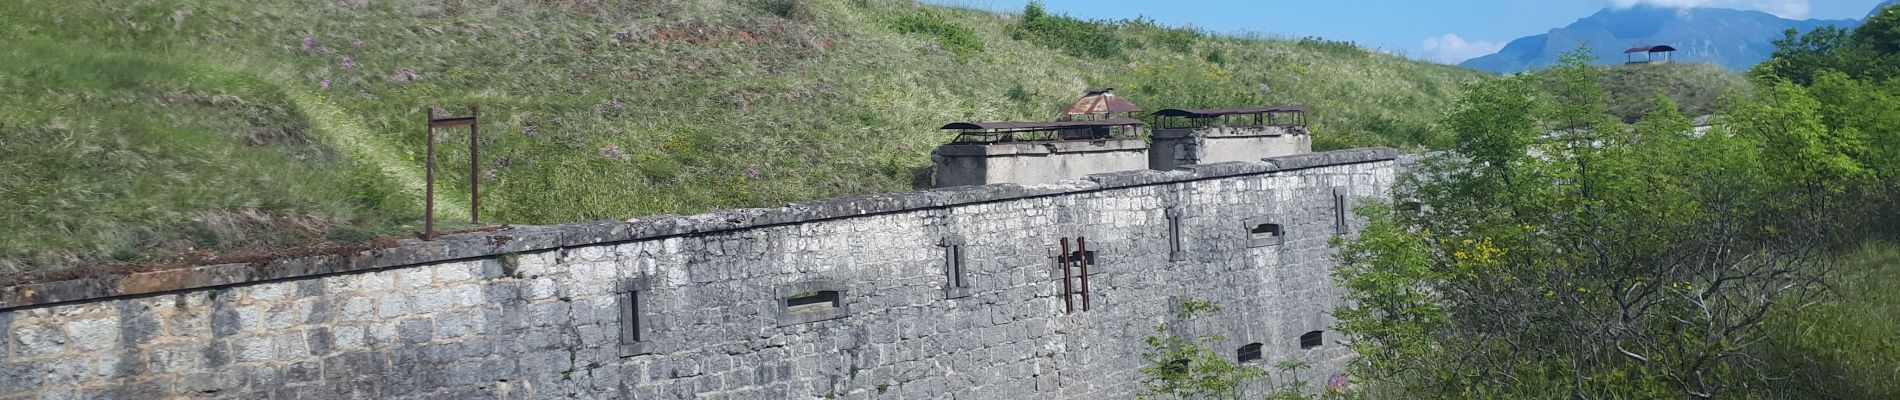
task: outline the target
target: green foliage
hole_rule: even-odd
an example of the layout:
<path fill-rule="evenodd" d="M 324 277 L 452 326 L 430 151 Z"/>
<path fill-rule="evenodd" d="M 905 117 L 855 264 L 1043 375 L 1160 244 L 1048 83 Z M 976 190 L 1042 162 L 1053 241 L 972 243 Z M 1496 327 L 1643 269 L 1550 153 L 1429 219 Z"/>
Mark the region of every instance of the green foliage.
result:
<path fill-rule="evenodd" d="M 1851 37 L 1852 41 L 1872 51 L 1886 54 L 1900 53 L 1900 8 L 1886 7 L 1877 14 L 1869 18 L 1856 28 Z"/>
<path fill-rule="evenodd" d="M 1117 27 L 1113 22 L 1093 20 L 1083 20 L 1063 15 L 1052 15 L 1047 13 L 1039 2 L 1032 1 L 1027 6 L 1017 25 L 1012 28 L 1011 35 L 1017 40 L 1025 40 L 1062 51 L 1071 56 L 1104 59 L 1126 58 L 1123 39 L 1116 34 Z"/>
<path fill-rule="evenodd" d="M 1192 299 L 1179 303 L 1172 322 L 1159 324 L 1154 329 L 1154 335 L 1142 339 L 1149 349 L 1142 354 L 1146 364 L 1138 370 L 1144 375 L 1138 398 L 1147 399 L 1167 398 L 1182 399 L 1240 399 L 1242 387 L 1263 383 L 1269 378 L 1268 371 L 1259 365 L 1239 363 L 1211 347 L 1227 341 L 1222 335 L 1187 338 L 1176 335 L 1175 331 L 1181 326 L 1193 327 L 1197 318 L 1220 313 L 1220 307 L 1211 301 Z M 1283 376 L 1267 387 L 1266 398 L 1290 400 L 1313 398 L 1303 382 Z M 1274 371 L 1281 375 L 1291 375 L 1310 366 L 1306 362 L 1286 360 L 1275 364 Z"/>
<path fill-rule="evenodd" d="M 961 58 L 967 58 L 982 52 L 984 47 L 982 40 L 971 29 L 946 22 L 926 11 L 921 11 L 917 13 L 902 16 L 892 23 L 893 28 L 900 32 L 914 34 L 922 34 L 935 37 L 939 46 L 955 53 Z"/>
<path fill-rule="evenodd" d="M 1693 116 L 1713 115 L 1718 111 L 1723 96 L 1749 94 L 1751 86 L 1744 76 L 1715 65 L 1676 63 L 1652 63 L 1618 66 L 1601 67 L 1598 84 L 1610 93 L 1609 109 L 1611 114 L 1627 122 L 1633 122 L 1653 111 L 1651 99 L 1658 95 L 1668 96 L 1679 108 L 1680 112 Z"/>
<path fill-rule="evenodd" d="M 1352 304 L 1336 311 L 1341 331 L 1355 338 L 1355 374 L 1416 397 L 1607 398 L 1703 397 L 1740 393 L 1774 382 L 1769 367 L 1753 361 L 1770 335 L 1760 317 L 1780 304 L 1801 303 L 1821 292 L 1821 278 L 1813 267 L 1829 265 L 1823 252 L 1852 227 L 1828 223 L 1852 206 L 1851 188 L 1864 187 L 1866 173 L 1854 162 L 1860 151 L 1853 136 L 1825 128 L 1817 104 L 1797 86 L 1782 84 L 1737 101 L 1722 116 L 1728 127 L 1696 134 L 1670 98 L 1655 96 L 1650 114 L 1628 127 L 1609 113 L 1611 98 L 1584 52 L 1571 52 L 1563 65 L 1536 74 L 1472 84 L 1444 124 L 1461 136 L 1452 152 L 1420 162 L 1416 175 L 1400 180 L 1393 196 L 1426 204 L 1422 211 L 1396 212 L 1379 204 L 1359 208 L 1372 222 L 1356 239 L 1339 242 L 1342 264 L 1336 275 Z"/>
<path fill-rule="evenodd" d="M 1762 356 L 1792 378 L 1758 396 L 1764 398 L 1810 398 L 1883 399 L 1900 398 L 1900 342 L 1894 341 L 1894 332 L 1900 332 L 1900 320 L 1893 317 L 1900 314 L 1900 244 L 1888 242 L 1868 242 L 1847 254 L 1840 268 L 1828 272 L 1834 285 L 1830 297 L 1816 303 L 1786 303 L 1776 309 L 1767 326 L 1774 339 Z"/>
<path fill-rule="evenodd" d="M 466 219 L 469 182 L 480 178 L 484 222 L 542 224 L 701 212 L 915 188 L 917 171 L 929 168 L 929 150 L 949 138 L 936 128 L 949 121 L 1042 120 L 1089 87 L 1111 87 L 1143 107 L 1237 107 L 1279 103 L 1306 104 L 1319 149 L 1367 146 L 1428 147 L 1434 120 L 1461 83 L 1488 78 L 1484 73 L 1360 51 L 1335 54 L 1285 39 L 1228 37 L 1125 21 L 1082 24 L 1121 55 L 1076 57 L 1038 42 L 1009 40 L 1032 15 L 1004 19 L 992 12 L 883 0 L 560 2 L 320 2 L 21 0 L 0 3 L 0 51 L 16 62 L 0 67 L 0 135 L 7 135 L 0 173 L 11 212 L 0 211 L 5 259 L 41 259 L 17 268 L 40 269 L 106 259 L 111 249 L 160 254 L 215 241 L 219 250 L 267 248 L 324 240 L 324 232 L 339 224 L 387 234 L 420 230 L 424 157 L 419 121 L 432 106 L 457 114 L 472 104 L 482 107 L 481 163 L 472 174 L 466 166 L 466 130 L 444 130 L 438 144 L 438 219 Z M 140 157 L 67 158 L 121 166 L 76 168 L 32 162 L 20 153 L 73 149 L 44 143 L 63 136 L 35 133 L 33 126 L 64 126 L 98 133 L 95 148 Z M 945 53 L 913 50 L 951 28 L 904 34 L 892 24 L 918 15 L 966 30 L 982 50 L 949 63 Z M 1221 53 L 1224 64 L 1195 55 Z M 253 132 L 268 145 L 249 146 Z"/>

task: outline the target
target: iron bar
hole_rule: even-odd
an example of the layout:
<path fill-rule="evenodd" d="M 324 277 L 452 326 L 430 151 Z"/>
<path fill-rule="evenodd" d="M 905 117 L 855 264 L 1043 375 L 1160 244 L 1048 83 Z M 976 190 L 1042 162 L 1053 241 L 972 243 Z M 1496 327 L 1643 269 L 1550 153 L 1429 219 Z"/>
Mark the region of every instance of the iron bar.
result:
<path fill-rule="evenodd" d="M 1088 265 L 1090 261 L 1087 250 L 1085 237 L 1077 237 L 1077 243 L 1078 265 L 1080 270 L 1081 280 L 1081 285 L 1082 307 L 1083 311 L 1088 311 L 1090 307 L 1090 297 Z"/>
<path fill-rule="evenodd" d="M 434 131 L 435 115 L 434 109 L 430 108 L 427 114 L 427 120 L 428 130 L 426 144 L 425 203 L 425 227 L 424 240 L 432 240 L 436 237 L 433 223 L 434 215 L 435 153 L 435 135 Z"/>
<path fill-rule="evenodd" d="M 470 209 L 471 225 L 479 225 L 479 181 L 481 177 L 479 173 L 478 138 L 478 129 L 479 107 L 471 106 L 471 117 L 468 117 L 470 130 L 469 152 L 470 156 L 470 194 L 471 198 Z"/>
<path fill-rule="evenodd" d="M 1061 252 L 1058 257 L 1058 260 L 1064 276 L 1063 281 L 1063 295 L 1066 308 L 1066 313 L 1074 313 L 1071 282 L 1073 278 L 1069 263 L 1070 262 L 1069 241 L 1066 236 L 1061 239 Z"/>

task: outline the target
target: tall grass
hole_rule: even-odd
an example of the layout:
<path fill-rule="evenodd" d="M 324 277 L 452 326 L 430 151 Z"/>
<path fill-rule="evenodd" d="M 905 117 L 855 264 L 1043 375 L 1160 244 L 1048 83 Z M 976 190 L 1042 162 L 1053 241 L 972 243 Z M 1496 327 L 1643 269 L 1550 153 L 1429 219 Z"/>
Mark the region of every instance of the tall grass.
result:
<path fill-rule="evenodd" d="M 17 40 L 0 50 L 10 62 L 0 64 L 0 203 L 8 204 L 0 217 L 0 273 L 17 272 L 103 258 L 134 260 L 156 251 L 271 247 L 315 240 L 330 226 L 345 224 L 386 225 L 381 215 L 400 209 L 406 202 L 381 203 L 386 184 L 345 158 L 311 141 L 305 119 L 284 101 L 281 91 L 256 79 L 141 54 L 79 48 L 38 40 Z"/>
<path fill-rule="evenodd" d="M 281 190 L 253 181 L 227 181 L 191 189 L 249 201 L 179 203 L 146 196 L 96 197 L 130 209 L 166 209 L 157 215 L 127 219 L 60 209 L 58 218 L 74 224 L 161 231 L 201 214 L 254 209 L 347 225 L 377 221 L 394 231 L 421 216 L 413 177 L 423 164 L 422 119 L 431 107 L 458 114 L 469 105 L 482 107 L 482 161 L 473 175 L 465 167 L 467 137 L 451 133 L 442 138 L 439 195 L 464 199 L 471 179 L 482 179 L 484 221 L 531 224 L 697 212 L 913 188 L 929 165 L 929 151 L 949 138 L 934 127 L 965 120 L 1046 120 L 1087 88 L 1108 86 L 1146 108 L 1239 106 L 1272 103 L 1306 103 L 1319 149 L 1374 145 L 1421 147 L 1435 142 L 1431 125 L 1461 83 L 1486 78 L 1483 73 L 1370 52 L 1346 44 L 1223 37 L 1141 21 L 1084 21 L 1054 16 L 1036 18 L 891 0 L 665 0 L 634 2 L 549 1 L 447 2 L 416 0 L 341 2 L 15 0 L 0 5 L 0 46 L 30 39 L 71 52 L 136 55 L 139 64 L 185 66 L 183 72 L 145 75 L 134 85 L 86 97 L 153 98 L 188 82 L 200 92 L 234 92 L 279 112 L 217 114 L 169 125 L 148 121 L 181 105 L 88 109 L 94 117 L 147 125 L 148 137 L 222 137 L 199 148 L 232 148 L 232 157 L 275 157 L 282 163 L 247 166 L 241 173 L 190 162 L 166 169 L 126 167 L 191 178 L 308 175 L 310 190 Z M 47 222 L 9 224 L 24 239 L 7 254 L 61 254 L 60 260 L 101 259 L 92 239 L 56 240 L 69 232 Z M 296 151 L 248 147 L 235 134 L 254 124 L 297 127 L 309 137 Z M 40 100 L 7 102 L 15 108 L 0 123 L 21 126 L 87 103 L 78 97 L 68 106 Z M 13 162 L 0 175 L 33 176 L 37 188 L 59 169 Z M 102 187 L 126 193 L 128 182 L 96 169 L 74 169 Z M 43 208 L 65 196 L 5 197 Z M 36 84 L 33 93 L 58 92 L 69 83 L 48 80 Z M 26 85 L 18 67 L 0 74 L 9 85 Z M 184 158 L 169 141 L 156 159 Z M 1022 28 L 1046 17 L 1058 28 Z M 9 222 L 27 217 L 5 209 Z"/>
<path fill-rule="evenodd" d="M 1770 316 L 1766 326 L 1775 338 L 1764 358 L 1782 367 L 1789 378 L 1784 384 L 1756 393 L 1759 398 L 1900 399 L 1900 319 L 1894 318 L 1900 315 L 1900 244 L 1888 242 L 1871 242 L 1850 253 L 1828 279 L 1832 289 L 1830 296 L 1815 304 L 1786 304 Z"/>

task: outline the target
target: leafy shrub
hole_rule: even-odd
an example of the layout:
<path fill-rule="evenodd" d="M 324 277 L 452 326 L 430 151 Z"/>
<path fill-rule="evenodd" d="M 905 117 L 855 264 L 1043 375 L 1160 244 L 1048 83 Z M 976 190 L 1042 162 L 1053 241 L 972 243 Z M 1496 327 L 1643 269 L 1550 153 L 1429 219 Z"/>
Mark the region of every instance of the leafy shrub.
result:
<path fill-rule="evenodd" d="M 1062 51 L 1072 56 L 1102 58 L 1121 58 L 1126 56 L 1123 40 L 1116 35 L 1117 27 L 1113 22 L 1094 20 L 1083 20 L 1065 16 L 1047 14 L 1040 2 L 1031 2 L 1025 8 L 1024 15 L 1012 29 L 1012 37 L 1018 40 L 1024 40 Z"/>
<path fill-rule="evenodd" d="M 905 34 L 921 34 L 931 36 L 935 38 L 940 47 L 955 53 L 961 58 L 967 58 L 983 51 L 984 47 L 982 40 L 975 35 L 974 31 L 966 27 L 947 22 L 940 17 L 924 12 L 904 15 L 892 23 L 893 29 Z"/>
<path fill-rule="evenodd" d="M 1359 46 L 1355 42 L 1349 41 L 1334 40 L 1310 36 L 1299 39 L 1297 42 L 1300 46 L 1329 53 L 1336 55 L 1363 55 L 1367 53 L 1365 49 Z"/>
<path fill-rule="evenodd" d="M 1135 19 L 1123 21 L 1121 25 L 1125 29 L 1133 31 L 1144 37 L 1161 48 L 1184 54 L 1192 54 L 1193 46 L 1204 34 L 1191 28 L 1171 28 L 1157 23 L 1152 19 L 1139 17 Z"/>

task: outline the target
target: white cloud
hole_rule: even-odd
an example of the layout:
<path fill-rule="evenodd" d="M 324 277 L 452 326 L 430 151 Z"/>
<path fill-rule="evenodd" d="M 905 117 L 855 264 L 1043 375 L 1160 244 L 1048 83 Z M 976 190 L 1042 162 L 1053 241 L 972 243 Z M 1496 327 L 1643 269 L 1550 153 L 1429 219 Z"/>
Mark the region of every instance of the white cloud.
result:
<path fill-rule="evenodd" d="M 1485 41 L 1468 41 L 1454 34 L 1448 33 L 1441 36 L 1424 38 L 1422 45 L 1424 58 L 1443 63 L 1453 64 L 1477 57 L 1494 53 L 1500 50 L 1504 44 Z"/>
<path fill-rule="evenodd" d="M 1627 8 L 1640 5 L 1686 9 L 1690 8 L 1707 7 L 1727 8 L 1763 11 L 1780 17 L 1792 19 L 1804 19 L 1809 17 L 1811 10 L 1810 0 L 1610 0 L 1611 5 L 1617 8 Z"/>

